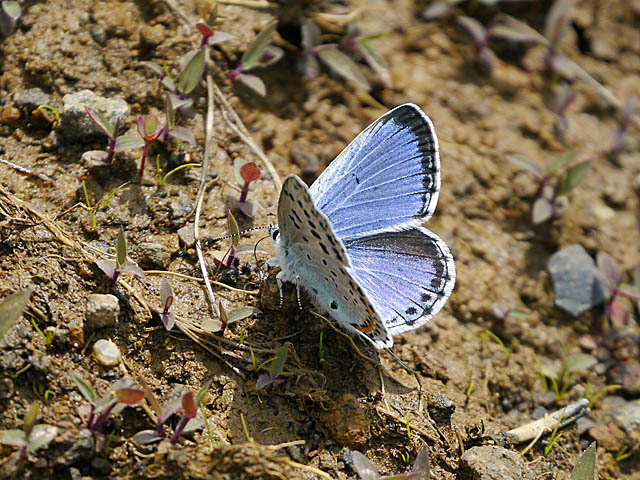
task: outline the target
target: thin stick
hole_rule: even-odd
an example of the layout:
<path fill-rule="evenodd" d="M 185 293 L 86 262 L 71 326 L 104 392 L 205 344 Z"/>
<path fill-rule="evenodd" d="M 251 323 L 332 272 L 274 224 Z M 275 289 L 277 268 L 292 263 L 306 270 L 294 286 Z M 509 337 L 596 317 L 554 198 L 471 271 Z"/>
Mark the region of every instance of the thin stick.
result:
<path fill-rule="evenodd" d="M 322 315 L 310 310 L 310 313 L 322 319 L 337 333 L 341 335 L 347 339 L 350 343 L 355 352 L 361 357 L 375 365 L 378 365 L 378 362 L 374 359 L 369 358 L 368 356 L 364 355 L 356 345 L 353 340 L 351 336 L 341 331 L 336 327 L 326 318 Z"/>
<path fill-rule="evenodd" d="M 168 275 L 200 283 L 205 281 L 201 278 L 187 275 L 176 272 L 157 270 L 144 270 L 145 275 Z M 211 284 L 224 288 L 234 292 L 257 296 L 259 294 L 259 290 L 249 290 L 239 289 L 220 282 L 215 281 L 211 281 Z"/>

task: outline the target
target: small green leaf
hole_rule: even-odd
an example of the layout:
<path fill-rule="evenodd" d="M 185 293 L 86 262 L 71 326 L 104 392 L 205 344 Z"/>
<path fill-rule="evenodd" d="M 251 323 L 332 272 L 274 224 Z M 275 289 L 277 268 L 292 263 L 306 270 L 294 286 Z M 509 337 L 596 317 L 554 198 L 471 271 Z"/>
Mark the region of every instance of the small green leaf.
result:
<path fill-rule="evenodd" d="M 569 152 L 550 164 L 546 169 L 546 173 L 551 173 L 555 171 L 560 169 L 572 161 L 576 156 L 578 152 L 572 151 Z"/>
<path fill-rule="evenodd" d="M 118 267 L 120 268 L 124 266 L 126 262 L 127 256 L 127 244 L 125 235 L 123 227 L 121 225 L 118 235 L 116 245 L 116 259 Z"/>
<path fill-rule="evenodd" d="M 275 31 L 276 25 L 275 22 L 267 25 L 257 36 L 242 56 L 241 60 L 241 64 L 244 71 L 250 70 L 257 65 L 264 50 L 270 42 L 271 34 Z"/>
<path fill-rule="evenodd" d="M 2 8 L 6 15 L 10 17 L 14 21 L 20 17 L 21 13 L 21 7 L 17 1 L 2 1 Z"/>
<path fill-rule="evenodd" d="M 248 74 L 240 73 L 234 78 L 241 82 L 256 93 L 263 97 L 266 96 L 266 86 L 262 80 L 258 76 Z"/>
<path fill-rule="evenodd" d="M 132 438 L 134 442 L 145 445 L 157 442 L 165 438 L 159 434 L 157 430 L 143 430 L 136 433 Z"/>
<path fill-rule="evenodd" d="M 541 197 L 536 199 L 533 205 L 532 212 L 532 223 L 536 225 L 540 224 L 548 220 L 552 217 L 553 213 L 553 206 L 551 202 L 545 198 Z"/>
<path fill-rule="evenodd" d="M 595 476 L 596 452 L 595 442 L 592 442 L 588 448 L 583 452 L 571 475 L 571 480 L 594 480 Z"/>
<path fill-rule="evenodd" d="M 372 37 L 363 37 L 357 40 L 360 47 L 360 50 L 365 60 L 378 76 L 382 82 L 387 88 L 391 88 L 392 82 L 391 73 L 388 65 L 384 58 L 377 53 L 374 48 L 370 45 L 368 39 Z"/>
<path fill-rule="evenodd" d="M 228 234 L 231 236 L 232 246 L 237 247 L 239 243 L 239 229 L 238 224 L 230 209 L 228 211 L 227 220 Z"/>
<path fill-rule="evenodd" d="M 577 187 L 586 177 L 593 163 L 593 160 L 588 160 L 571 167 L 566 171 L 562 177 L 559 190 L 557 195 L 565 195 Z"/>
<path fill-rule="evenodd" d="M 358 451 L 353 451 L 352 456 L 353 468 L 358 474 L 362 480 L 379 480 L 380 476 L 377 469 L 374 465 L 365 455 Z"/>
<path fill-rule="evenodd" d="M 195 401 L 197 405 L 201 404 L 203 400 L 205 395 L 209 389 L 213 381 L 213 379 L 211 379 L 207 381 L 199 391 L 196 396 Z"/>
<path fill-rule="evenodd" d="M 271 378 L 275 378 L 282 372 L 287 358 L 288 350 L 288 346 L 289 345 L 285 344 L 278 349 L 275 358 L 269 366 L 269 371 Z"/>
<path fill-rule="evenodd" d="M 39 424 L 34 427 L 29 438 L 29 444 L 27 450 L 30 453 L 47 446 L 56 436 L 58 432 L 58 428 L 54 426 L 45 424 Z"/>
<path fill-rule="evenodd" d="M 312 21 L 306 20 L 301 29 L 301 37 L 302 35 L 301 44 L 304 50 L 310 50 L 316 46 L 320 43 L 321 36 L 321 32 L 318 26 Z"/>
<path fill-rule="evenodd" d="M 590 355 L 582 353 L 576 353 L 568 356 L 565 360 L 566 369 L 568 373 L 573 373 L 583 371 L 588 369 L 592 367 L 599 362 L 597 359 Z"/>
<path fill-rule="evenodd" d="M 370 90 L 370 85 L 366 78 L 360 70 L 358 65 L 348 56 L 336 48 L 328 47 L 326 48 L 318 49 L 318 55 L 323 62 L 332 70 L 336 73 L 350 81 L 360 88 L 366 90 Z"/>
<path fill-rule="evenodd" d="M 115 128 L 99 111 L 94 109 L 90 107 L 85 107 L 86 112 L 94 123 L 111 139 L 115 138 L 116 133 Z"/>
<path fill-rule="evenodd" d="M 171 96 L 168 93 L 166 96 L 165 110 L 167 121 L 167 126 L 170 130 L 174 128 L 175 124 L 175 111 L 172 104 Z"/>
<path fill-rule="evenodd" d="M 179 79 L 178 86 L 178 90 L 183 93 L 188 94 L 196 88 L 204 72 L 205 50 L 203 47 L 193 56 L 185 68 Z"/>
<path fill-rule="evenodd" d="M 535 162 L 527 158 L 515 155 L 507 155 L 507 160 L 520 167 L 528 171 L 533 174 L 538 178 L 542 178 L 544 175 L 542 168 Z"/>
<path fill-rule="evenodd" d="M 165 70 L 159 65 L 153 62 L 148 61 L 144 61 L 139 63 L 141 64 L 139 65 L 145 66 L 149 68 L 155 73 L 160 76 L 163 77 L 165 76 Z"/>
<path fill-rule="evenodd" d="M 24 420 L 23 429 L 28 438 L 37 420 L 38 415 L 40 410 L 40 405 L 38 401 L 32 403 L 29 408 L 25 414 Z"/>
<path fill-rule="evenodd" d="M 121 152 L 144 147 L 144 140 L 138 135 L 123 135 L 117 137 L 116 140 L 115 152 Z"/>
<path fill-rule="evenodd" d="M 536 32 L 532 33 L 530 29 L 519 28 L 515 26 L 502 25 L 498 24 L 488 28 L 492 38 L 500 38 L 511 41 L 517 42 L 538 43 L 540 35 Z"/>
<path fill-rule="evenodd" d="M 80 377 L 74 373 L 71 373 L 71 377 L 81 393 L 88 402 L 92 404 L 96 402 L 97 396 L 91 386 Z"/>
<path fill-rule="evenodd" d="M 27 306 L 32 291 L 28 288 L 9 296 L 0 303 L 0 339 L 2 339 L 6 333 L 18 320 Z"/>
<path fill-rule="evenodd" d="M 228 323 L 230 324 L 238 321 L 243 320 L 251 316 L 255 313 L 255 307 L 243 306 L 245 307 L 240 307 L 232 309 L 227 312 L 228 318 Z"/>

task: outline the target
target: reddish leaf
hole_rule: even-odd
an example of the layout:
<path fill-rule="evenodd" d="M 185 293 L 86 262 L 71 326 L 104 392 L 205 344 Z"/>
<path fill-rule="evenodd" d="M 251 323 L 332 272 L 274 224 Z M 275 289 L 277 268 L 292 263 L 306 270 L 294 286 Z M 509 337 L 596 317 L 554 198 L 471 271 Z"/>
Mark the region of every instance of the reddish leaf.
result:
<path fill-rule="evenodd" d="M 189 391 L 182 396 L 182 406 L 184 410 L 187 417 L 190 418 L 195 418 L 197 415 L 197 406 L 195 402 L 193 391 Z"/>
<path fill-rule="evenodd" d="M 260 170 L 257 166 L 255 162 L 250 162 L 243 165 L 240 169 L 240 173 L 245 182 L 252 182 L 260 178 Z"/>
<path fill-rule="evenodd" d="M 118 403 L 123 403 L 130 406 L 138 404 L 145 396 L 145 390 L 141 388 L 135 387 L 125 387 L 117 390 L 116 393 Z"/>
<path fill-rule="evenodd" d="M 197 22 L 196 27 L 202 35 L 202 36 L 206 38 L 214 35 L 214 30 L 208 25 L 204 22 Z"/>

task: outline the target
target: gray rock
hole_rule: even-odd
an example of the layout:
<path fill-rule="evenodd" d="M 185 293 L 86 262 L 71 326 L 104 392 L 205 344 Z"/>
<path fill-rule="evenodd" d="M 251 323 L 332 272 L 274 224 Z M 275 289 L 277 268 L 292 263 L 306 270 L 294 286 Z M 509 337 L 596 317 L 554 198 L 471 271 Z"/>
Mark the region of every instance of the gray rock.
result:
<path fill-rule="evenodd" d="M 114 295 L 108 294 L 90 294 L 88 300 L 86 310 L 86 319 L 84 327 L 85 331 L 90 333 L 95 330 L 101 328 L 114 326 L 120 311 L 118 299 Z"/>
<path fill-rule="evenodd" d="M 459 471 L 460 475 L 463 480 L 535 480 L 535 476 L 519 453 L 501 447 L 488 445 L 484 446 L 474 447 L 466 451 L 462 457 Z"/>
<path fill-rule="evenodd" d="M 16 101 L 17 106 L 22 109 L 30 111 L 42 105 L 48 105 L 50 101 L 50 95 L 46 94 L 39 88 L 32 88 L 24 91 L 20 94 Z"/>
<path fill-rule="evenodd" d="M 121 359 L 121 354 L 120 350 L 116 344 L 110 340 L 106 339 L 100 339 L 95 343 L 93 348 L 96 359 L 101 365 L 108 366 L 114 366 L 118 365 Z"/>
<path fill-rule="evenodd" d="M 101 46 L 105 46 L 107 42 L 107 38 L 105 29 L 100 25 L 92 25 L 89 30 L 90 35 L 95 42 Z"/>
<path fill-rule="evenodd" d="M 139 256 L 139 264 L 142 268 L 149 269 L 155 268 L 166 269 L 169 265 L 172 253 L 166 246 L 159 243 L 151 242 L 139 242 L 136 246 Z"/>
<path fill-rule="evenodd" d="M 631 359 L 617 363 L 617 364 L 606 373 L 611 383 L 621 385 L 623 392 L 633 397 L 640 395 L 640 362 L 636 360 Z"/>
<path fill-rule="evenodd" d="M 552 277 L 556 305 L 576 317 L 588 310 L 604 302 L 607 298 L 607 288 L 604 280 L 594 261 L 581 245 L 572 245 L 561 250 L 552 255 L 548 262 L 547 267 Z"/>
<path fill-rule="evenodd" d="M 179 229 L 177 232 L 179 239 L 186 247 L 193 247 L 195 244 L 194 229 L 192 223 Z"/>
<path fill-rule="evenodd" d="M 60 453 L 55 459 L 55 464 L 61 466 L 70 467 L 74 465 L 82 465 L 95 457 L 95 450 L 94 437 L 91 431 L 85 428 L 78 430 L 68 430 L 57 436 L 54 440 L 54 444 L 51 454 Z"/>
<path fill-rule="evenodd" d="M 177 198 L 172 198 L 170 202 L 170 219 L 173 225 L 179 228 L 185 225 L 187 218 L 186 218 L 193 210 L 195 206 L 193 201 L 185 193 L 181 192 Z"/>
<path fill-rule="evenodd" d="M 114 125 L 119 118 L 121 126 L 130 113 L 130 107 L 125 101 L 119 98 L 104 98 L 89 90 L 84 90 L 72 94 L 68 94 L 63 97 L 63 108 L 59 130 L 61 135 L 68 141 L 87 143 L 105 136 L 101 129 L 91 121 L 84 107 L 90 107 L 98 111 Z"/>
<path fill-rule="evenodd" d="M 627 443 L 636 444 L 640 443 L 640 399 L 628 401 L 621 397 L 611 395 L 601 400 L 601 404 L 602 408 L 605 412 L 604 419 L 612 419 L 621 430 L 628 436 Z"/>

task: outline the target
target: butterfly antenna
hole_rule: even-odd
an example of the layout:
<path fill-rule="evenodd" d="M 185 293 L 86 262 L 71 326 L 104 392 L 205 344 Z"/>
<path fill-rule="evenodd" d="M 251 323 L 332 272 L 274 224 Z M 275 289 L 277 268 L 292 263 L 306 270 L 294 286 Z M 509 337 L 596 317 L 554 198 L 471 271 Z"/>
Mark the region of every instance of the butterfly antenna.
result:
<path fill-rule="evenodd" d="M 258 226 L 256 227 L 252 227 L 237 233 L 224 236 L 216 238 L 206 240 L 204 243 L 208 246 L 223 240 L 239 236 L 252 231 L 264 229 L 268 229 L 270 227 L 268 226 Z"/>
<path fill-rule="evenodd" d="M 399 365 L 409 373 L 413 374 L 417 373 L 411 369 L 399 359 L 393 351 L 392 349 L 388 348 L 385 350 L 397 361 Z"/>

